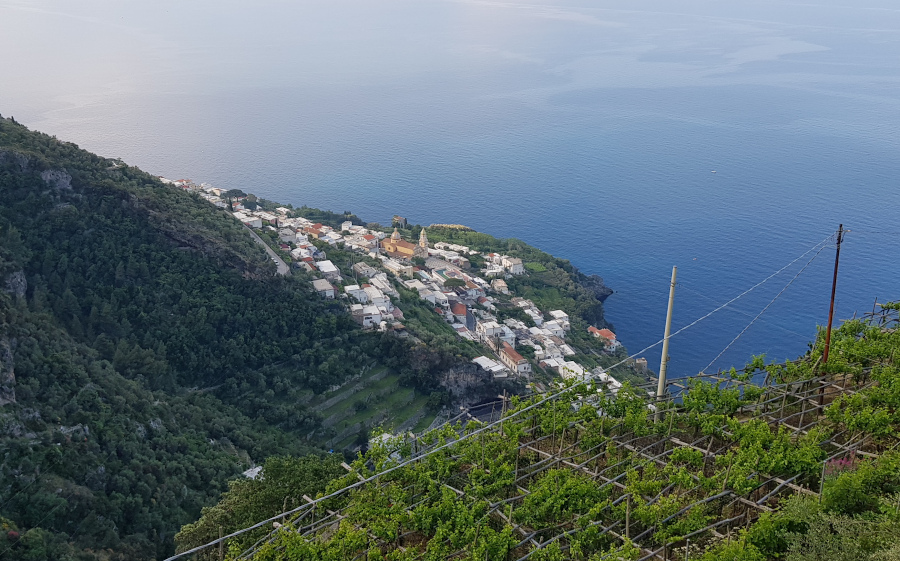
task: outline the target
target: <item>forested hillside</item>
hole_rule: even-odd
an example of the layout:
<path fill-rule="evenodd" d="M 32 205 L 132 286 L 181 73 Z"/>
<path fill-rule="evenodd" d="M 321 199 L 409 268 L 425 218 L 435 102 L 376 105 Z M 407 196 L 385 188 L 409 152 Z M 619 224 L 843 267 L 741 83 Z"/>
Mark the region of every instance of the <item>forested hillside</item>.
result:
<path fill-rule="evenodd" d="M 299 501 L 314 478 L 297 469 L 298 487 L 276 487 L 286 476 L 273 477 L 272 485 L 286 500 L 243 520 L 243 528 L 265 521 L 261 527 L 226 538 L 229 559 L 284 561 L 291 559 L 489 560 L 546 561 L 579 560 L 822 561 L 897 560 L 900 553 L 900 303 L 893 303 L 867 320 L 849 320 L 833 333 L 828 361 L 824 361 L 824 331 L 803 358 L 780 364 L 766 364 L 763 357 L 754 357 L 744 369 L 669 383 L 670 401 L 651 402 L 643 388 L 625 387 L 615 393 L 587 385 L 569 385 L 554 394 L 513 401 L 493 422 L 449 425 L 415 439 L 394 439 L 372 449 L 316 498 Z M 186 527 L 178 539 L 183 550 L 214 537 L 211 510 L 201 523 Z M 235 489 L 220 508 L 248 500 Z M 216 547 L 199 552 L 200 559 L 217 559 Z M 271 519 L 259 517 L 268 509 Z"/>
<path fill-rule="evenodd" d="M 309 433 L 320 429 L 320 417 L 304 407 L 301 397 L 324 391 L 369 367 L 387 368 L 421 392 L 437 391 L 431 375 L 457 360 L 452 354 L 418 347 L 390 335 L 362 334 L 339 305 L 320 300 L 302 279 L 274 276 L 274 266 L 237 221 L 190 193 L 164 186 L 156 178 L 118 161 L 105 159 L 0 117 L 0 511 L 5 537 L 0 536 L 0 559 L 153 559 L 173 551 L 175 531 L 199 516 L 201 507 L 216 502 L 228 479 L 269 456 L 310 454 Z"/>

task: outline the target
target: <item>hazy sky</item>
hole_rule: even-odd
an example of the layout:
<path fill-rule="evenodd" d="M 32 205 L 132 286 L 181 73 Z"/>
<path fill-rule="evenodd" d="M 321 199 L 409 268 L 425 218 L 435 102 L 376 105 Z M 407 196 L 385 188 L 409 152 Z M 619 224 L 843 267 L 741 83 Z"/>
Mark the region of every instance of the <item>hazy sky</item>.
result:
<path fill-rule="evenodd" d="M 664 87 L 747 83 L 823 89 L 841 95 L 849 78 L 854 81 L 851 95 L 859 95 L 859 81 L 871 83 L 867 95 L 896 103 L 900 12 L 888 1 L 822 3 L 687 1 L 674 2 L 622 1 L 552 1 L 540 2 L 461 0 L 281 2 L 184 1 L 134 2 L 85 0 L 76 2 L 0 0 L 0 112 L 54 119 L 49 113 L 139 92 L 172 93 L 239 90 L 266 87 L 291 87 L 351 89 L 374 83 L 415 83 L 421 77 L 436 73 L 466 82 L 474 95 L 500 95 L 540 102 L 560 92 L 599 87 Z M 502 87 L 482 78 L 482 72 L 522 73 L 521 82 L 503 80 Z"/>

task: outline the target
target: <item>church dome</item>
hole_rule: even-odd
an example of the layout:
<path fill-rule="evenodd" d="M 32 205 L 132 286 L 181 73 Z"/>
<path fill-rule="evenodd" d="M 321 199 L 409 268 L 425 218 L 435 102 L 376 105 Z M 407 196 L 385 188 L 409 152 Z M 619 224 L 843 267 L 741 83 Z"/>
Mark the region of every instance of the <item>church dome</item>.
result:
<path fill-rule="evenodd" d="M 397 229 L 396 227 L 391 237 L 391 240 L 395 242 L 400 241 L 401 237 Z"/>

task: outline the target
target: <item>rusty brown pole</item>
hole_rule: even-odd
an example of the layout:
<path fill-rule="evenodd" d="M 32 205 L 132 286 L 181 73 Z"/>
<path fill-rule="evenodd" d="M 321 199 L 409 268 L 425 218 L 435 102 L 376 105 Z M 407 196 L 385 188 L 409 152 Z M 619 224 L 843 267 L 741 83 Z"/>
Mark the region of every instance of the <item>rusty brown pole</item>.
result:
<path fill-rule="evenodd" d="M 824 350 L 822 358 L 822 365 L 826 364 L 829 356 L 834 307 L 840 250 L 843 234 L 843 225 L 840 224 L 837 234 L 835 262 L 832 289 L 830 307 L 826 332 L 826 337 Z M 825 398 L 824 389 L 826 388 L 824 379 L 820 384 L 818 395 L 818 403 L 820 407 L 824 406 Z"/>
<path fill-rule="evenodd" d="M 822 359 L 823 366 L 827 362 L 829 354 L 831 334 L 833 318 L 836 289 L 840 251 L 843 233 L 843 227 L 841 223 L 837 234 L 836 251 L 831 299 L 826 334 L 825 346 Z"/>

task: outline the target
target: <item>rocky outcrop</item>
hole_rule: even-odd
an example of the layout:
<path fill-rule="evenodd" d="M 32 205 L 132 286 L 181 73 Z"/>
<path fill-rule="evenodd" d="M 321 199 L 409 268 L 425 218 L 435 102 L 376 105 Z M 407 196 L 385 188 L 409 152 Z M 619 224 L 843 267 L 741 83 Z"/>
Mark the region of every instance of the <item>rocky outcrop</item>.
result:
<path fill-rule="evenodd" d="M 28 156 L 20 153 L 7 150 L 0 150 L 0 167 L 5 166 L 11 166 L 13 170 L 21 173 L 34 172 L 46 167 L 45 163 L 39 159 L 35 160 Z M 72 190 L 72 176 L 64 169 L 44 169 L 40 174 L 41 179 L 46 182 L 49 186 L 61 190 Z"/>
<path fill-rule="evenodd" d="M 493 375 L 481 369 L 474 364 L 465 363 L 446 370 L 439 375 L 439 383 L 450 393 L 454 406 L 462 406 L 467 407 L 481 403 L 487 400 L 494 399 L 506 389 L 511 394 L 519 393 L 521 389 L 517 387 L 518 383 L 515 379 L 495 379 Z"/>
<path fill-rule="evenodd" d="M 30 159 L 26 156 L 19 153 L 6 150 L 0 150 L 0 166 L 11 164 L 15 167 L 18 167 L 20 172 L 26 172 L 30 170 Z"/>
<path fill-rule="evenodd" d="M 605 285 L 604 280 L 597 275 L 590 275 L 584 277 L 581 282 L 583 287 L 591 291 L 600 302 L 602 302 L 615 292 L 612 289 Z"/>
<path fill-rule="evenodd" d="M 45 170 L 40 175 L 41 179 L 45 181 L 48 185 L 56 188 L 60 190 L 72 190 L 71 180 L 72 182 L 72 176 L 64 170 Z"/>
<path fill-rule="evenodd" d="M 8 293 L 20 298 L 25 296 L 27 288 L 27 281 L 24 272 L 20 270 L 12 273 L 6 277 L 4 290 Z"/>
<path fill-rule="evenodd" d="M 15 384 L 14 363 L 12 351 L 12 344 L 7 337 L 0 337 L 0 406 L 16 402 L 15 391 Z"/>

